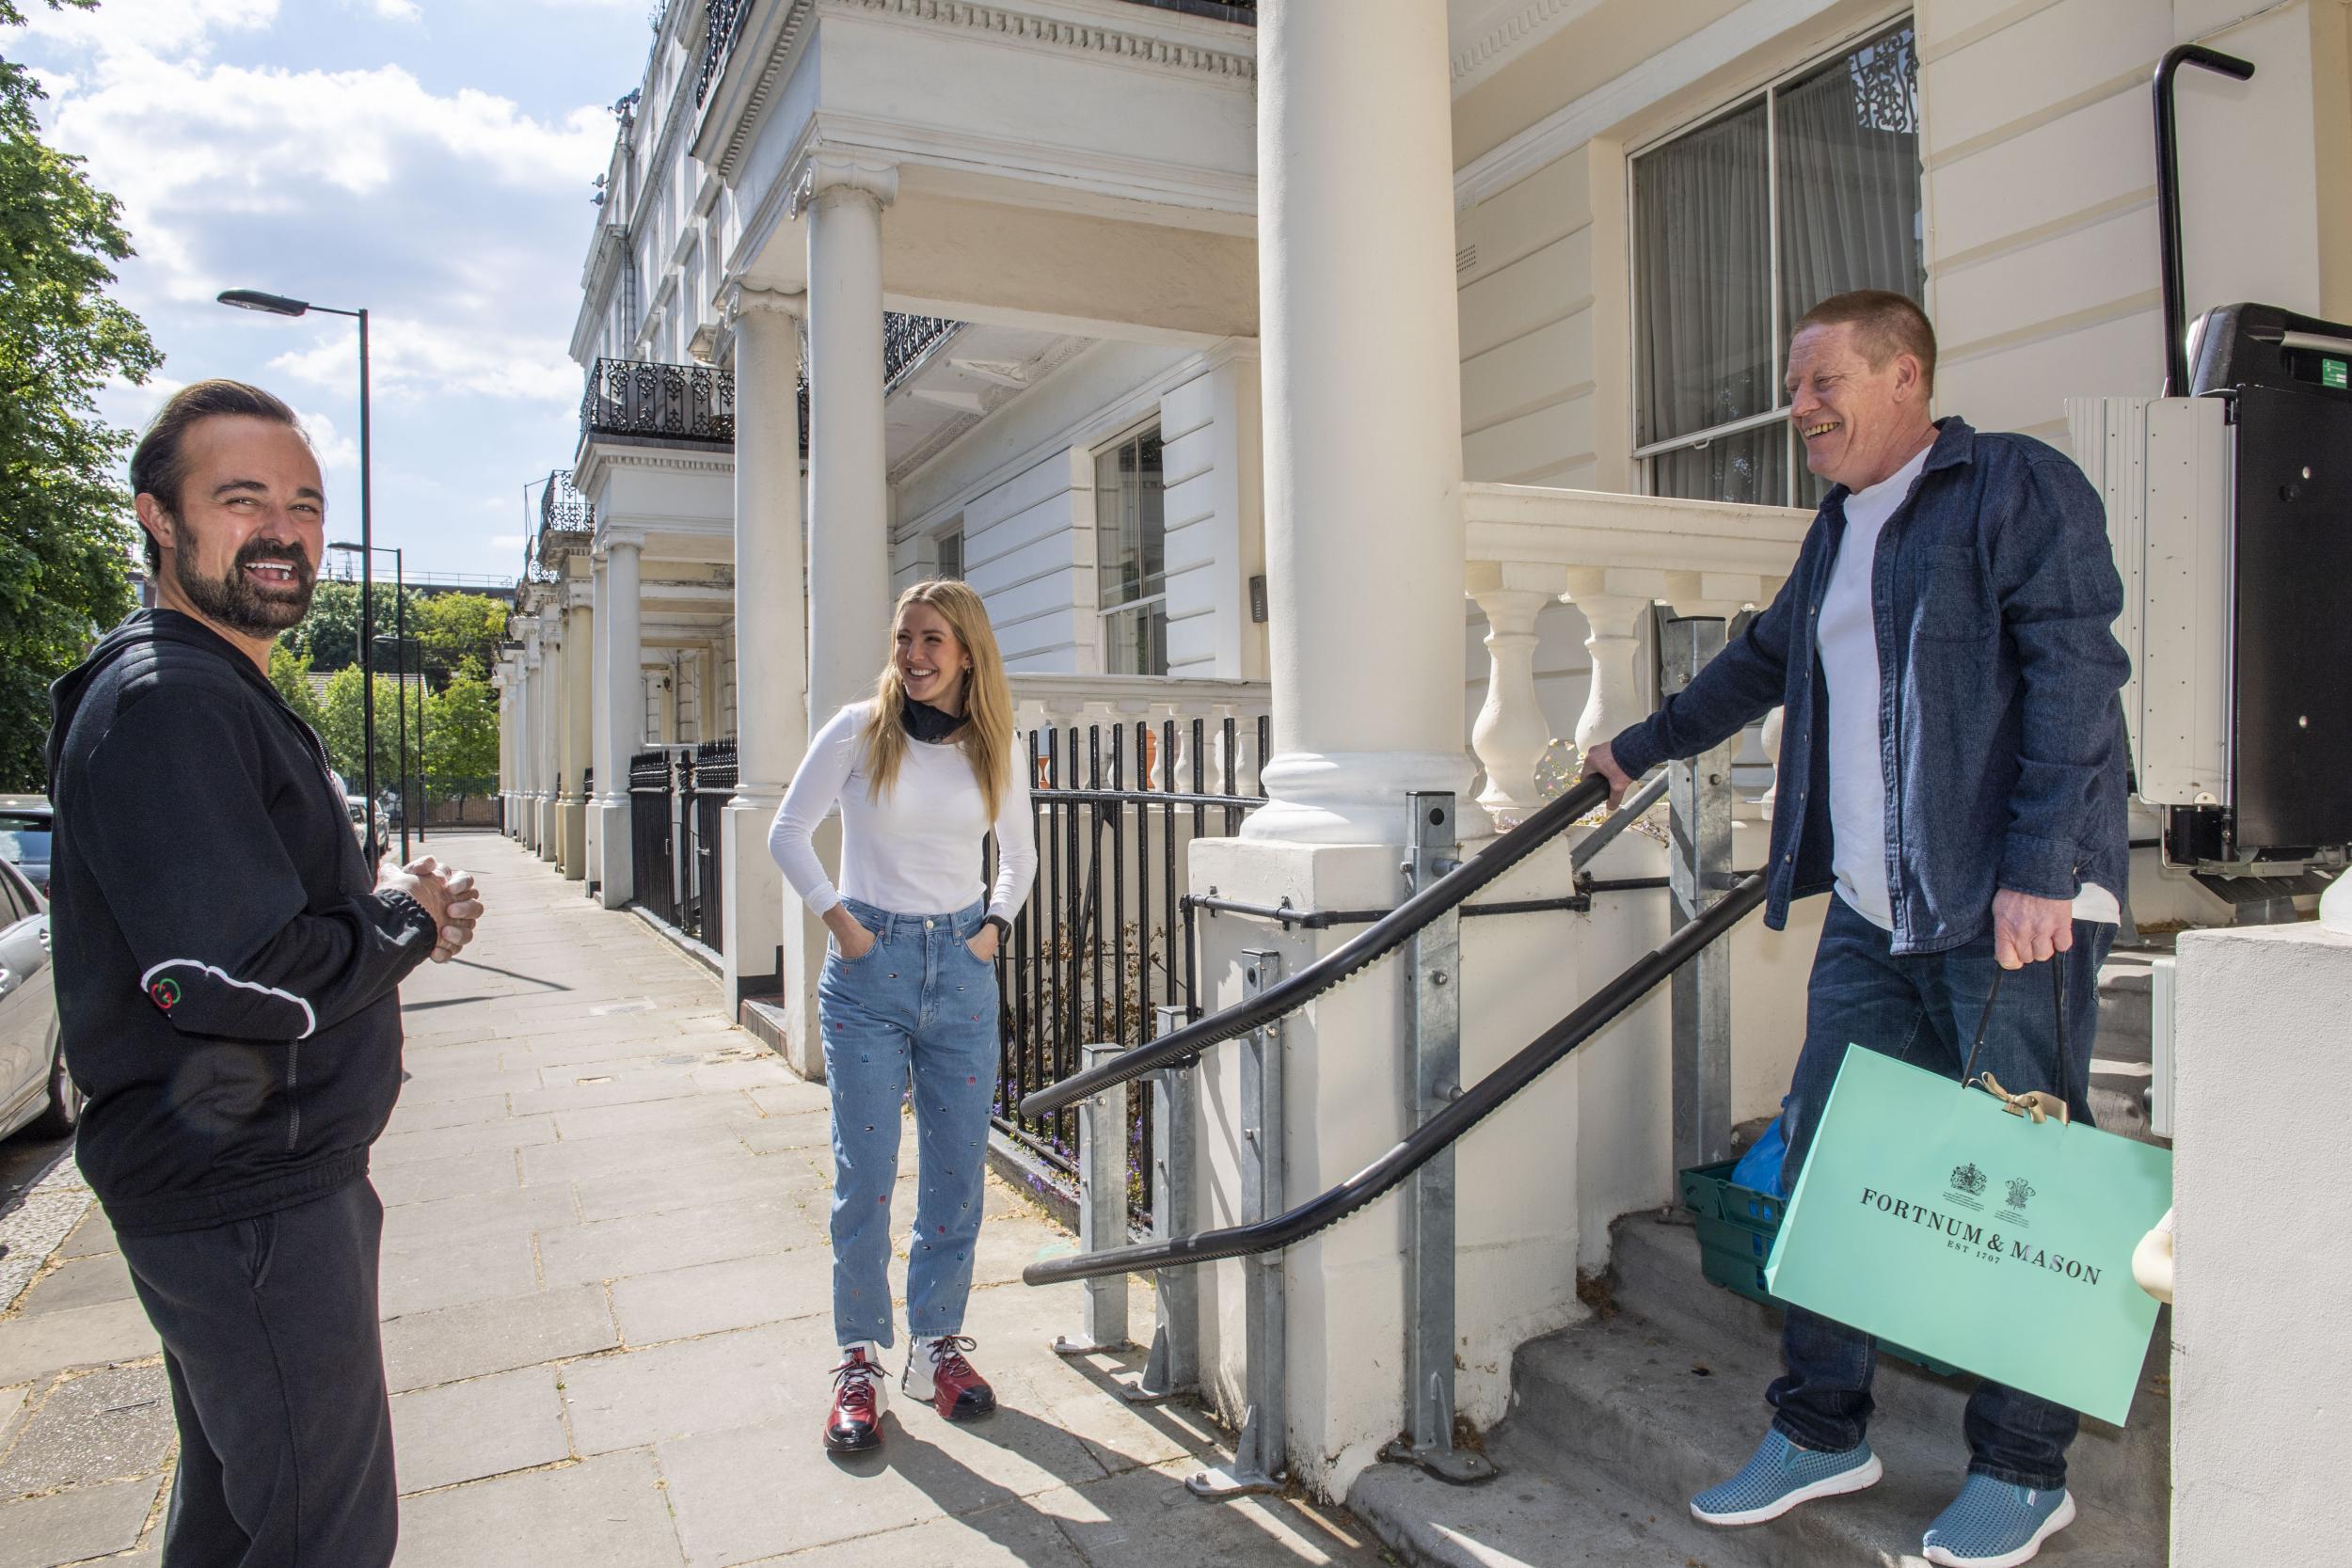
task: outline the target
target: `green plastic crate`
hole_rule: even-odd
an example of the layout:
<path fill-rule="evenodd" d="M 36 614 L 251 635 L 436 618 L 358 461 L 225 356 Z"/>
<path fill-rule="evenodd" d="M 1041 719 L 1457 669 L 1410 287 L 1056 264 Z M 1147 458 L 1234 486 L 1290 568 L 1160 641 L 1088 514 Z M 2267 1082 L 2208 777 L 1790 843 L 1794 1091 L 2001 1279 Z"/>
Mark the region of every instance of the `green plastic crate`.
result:
<path fill-rule="evenodd" d="M 1785 1307 L 1786 1304 L 1770 1291 L 1764 1272 L 1787 1204 L 1785 1199 L 1738 1185 L 1730 1180 L 1736 1160 L 1683 1169 L 1678 1183 L 1684 1205 L 1694 1213 L 1704 1277 L 1744 1297 L 1769 1307 Z M 1963 1369 L 1881 1339 L 1879 1352 L 1941 1376 L 1961 1375 Z"/>

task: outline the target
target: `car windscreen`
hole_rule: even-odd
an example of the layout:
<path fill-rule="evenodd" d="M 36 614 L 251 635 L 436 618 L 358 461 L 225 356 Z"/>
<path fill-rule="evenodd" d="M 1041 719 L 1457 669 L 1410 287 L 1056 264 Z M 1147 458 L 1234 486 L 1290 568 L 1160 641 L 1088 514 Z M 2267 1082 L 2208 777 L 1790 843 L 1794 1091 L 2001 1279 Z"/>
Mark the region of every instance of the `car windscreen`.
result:
<path fill-rule="evenodd" d="M 0 813 L 0 857 L 15 863 L 47 864 L 51 858 L 51 821 L 47 818 Z"/>

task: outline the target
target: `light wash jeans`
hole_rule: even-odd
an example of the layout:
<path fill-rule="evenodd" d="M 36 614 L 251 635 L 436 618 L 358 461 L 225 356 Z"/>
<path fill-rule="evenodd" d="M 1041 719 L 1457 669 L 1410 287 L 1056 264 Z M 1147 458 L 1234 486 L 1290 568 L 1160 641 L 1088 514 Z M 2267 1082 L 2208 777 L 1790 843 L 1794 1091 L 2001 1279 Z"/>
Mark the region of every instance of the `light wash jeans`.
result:
<path fill-rule="evenodd" d="M 1890 937 L 1833 895 L 1810 979 L 1806 1035 L 1782 1122 L 1788 1146 L 1783 1181 L 1792 1191 L 1850 1041 L 1960 1081 L 1995 972 L 1991 934 L 1947 952 L 1895 957 Z M 1803 1448 L 1839 1452 L 1862 1442 L 1871 1413 L 1877 1341 L 1867 1335 L 1794 1306 L 1787 1308 L 1782 1347 L 1786 1372 L 1767 1390 L 1777 1430 Z M 1963 1420 L 1973 1472 L 2041 1490 L 2065 1485 L 2065 1451 L 2076 1434 L 2080 1418 L 2071 1410 L 1988 1379 L 1972 1393 Z M 2010 1093 L 2058 1090 L 2057 1013 L 2048 964 L 2035 964 L 2004 977 L 1975 1070 L 1991 1071 Z M 2090 1126 L 2089 1071 L 2097 1028 L 2097 978 L 2118 928 L 2077 919 L 2065 964 L 2066 1083 L 2072 1118 Z M 2018 1334 L 2038 1333 L 2037 1324 L 2020 1322 Z"/>
<path fill-rule="evenodd" d="M 977 959 L 967 945 L 986 913 L 983 901 L 953 913 L 903 915 L 845 898 L 844 907 L 877 940 L 868 954 L 852 961 L 830 949 L 819 980 L 819 1017 L 832 1110 L 835 1180 L 831 1223 L 837 1342 L 894 1344 L 889 1282 L 891 1204 L 901 1140 L 900 1110 L 912 1085 L 920 1178 L 908 1275 L 909 1333 L 934 1337 L 961 1333 L 982 1213 L 987 1134 L 999 1062 L 998 991 L 993 966 Z"/>

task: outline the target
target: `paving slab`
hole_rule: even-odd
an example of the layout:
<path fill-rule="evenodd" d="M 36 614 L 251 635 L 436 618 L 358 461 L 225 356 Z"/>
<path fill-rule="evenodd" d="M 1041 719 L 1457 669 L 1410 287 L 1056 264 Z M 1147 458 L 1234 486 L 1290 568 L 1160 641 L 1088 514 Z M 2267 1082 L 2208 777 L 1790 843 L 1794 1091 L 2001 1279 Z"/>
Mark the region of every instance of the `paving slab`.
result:
<path fill-rule="evenodd" d="M 700 1433 L 755 1427 L 777 1420 L 814 1398 L 834 1345 L 831 1321 L 810 1321 L 718 1335 L 583 1360 L 565 1368 L 564 1394 L 576 1448 L 582 1455 L 632 1448 Z"/>
<path fill-rule="evenodd" d="M 389 1386 L 396 1392 L 552 1361 L 591 1355 L 616 1348 L 619 1342 L 604 1291 L 595 1285 L 484 1301 L 388 1320 L 382 1329 Z"/>
<path fill-rule="evenodd" d="M 134 1299 L 135 1291 L 127 1266 L 119 1253 L 108 1252 L 64 1259 L 59 1266 L 38 1277 L 20 1299 L 14 1310 L 23 1314 L 33 1314 L 115 1303 Z"/>
<path fill-rule="evenodd" d="M 1092 1485 L 1040 1495 L 1033 1506 L 1055 1519 L 1092 1568 L 1194 1568 L 1202 1563 L 1281 1563 L 1294 1568 L 1325 1565 L 1344 1568 L 1393 1568 L 1394 1560 L 1345 1511 L 1326 1509 L 1291 1496 L 1256 1497 L 1207 1503 L 1187 1492 L 1183 1481 L 1202 1467 L 1195 1462 L 1184 1461 L 1110 1478 Z"/>
<path fill-rule="evenodd" d="M 74 1368 L 112 1364 L 160 1354 L 160 1344 L 141 1307 L 135 1299 L 43 1314 L 0 1319 L 0 1386 Z"/>
<path fill-rule="evenodd" d="M 56 1252 L 56 1257 L 72 1259 L 119 1251 L 111 1222 L 101 1208 L 93 1204 Z"/>
<path fill-rule="evenodd" d="M 495 1479 L 407 1498 L 402 1507 L 402 1537 L 393 1568 L 677 1568 L 683 1561 L 661 1482 L 649 1454 L 630 1452 Z"/>
<path fill-rule="evenodd" d="M 384 1251 L 380 1268 L 379 1307 L 385 1316 L 401 1316 L 479 1301 L 525 1293 L 539 1287 L 531 1236 L 519 1230 L 453 1240 L 439 1247 L 406 1246 Z"/>
<path fill-rule="evenodd" d="M 808 1246 L 824 1242 L 825 1233 L 789 1196 L 750 1202 L 683 1209 L 540 1230 L 537 1237 L 541 1276 L 547 1286 L 620 1279 L 627 1276 Z"/>
<path fill-rule="evenodd" d="M 803 1161 L 782 1156 L 754 1157 L 739 1145 L 642 1167 L 578 1177 L 570 1180 L 581 1223 L 663 1212 L 717 1203 L 749 1202 L 771 1198 L 788 1198 L 818 1205 L 821 1214 L 829 1203 L 829 1180 Z"/>
<path fill-rule="evenodd" d="M 757 1256 L 638 1275 L 614 1281 L 610 1289 L 614 1310 L 625 1342 L 635 1348 L 803 1318 L 831 1319 L 831 1248 L 820 1242 L 771 1256 Z"/>
<path fill-rule="evenodd" d="M 53 1385 L 40 1399 L 0 1461 L 0 1497 L 16 1498 L 62 1487 L 156 1474 L 172 1455 L 176 1436 L 168 1386 L 162 1366 L 105 1370 Z"/>
<path fill-rule="evenodd" d="M 1089 1568 L 1054 1519 L 1024 1501 L 1014 1501 L 958 1517 L 932 1520 L 785 1556 L 758 1560 L 751 1568 Z"/>
<path fill-rule="evenodd" d="M 371 1180 L 386 1208 L 514 1189 L 521 1184 L 516 1149 L 493 1148 L 372 1173 Z"/>
<path fill-rule="evenodd" d="M 65 1491 L 28 1500 L 0 1503 L 0 1568 L 54 1568 L 123 1551 L 136 1544 L 162 1484 L 153 1478 Z"/>
<path fill-rule="evenodd" d="M 558 1370 L 539 1366 L 397 1396 L 390 1401 L 400 1488 L 405 1495 L 548 1465 L 572 1457 L 564 1430 Z"/>

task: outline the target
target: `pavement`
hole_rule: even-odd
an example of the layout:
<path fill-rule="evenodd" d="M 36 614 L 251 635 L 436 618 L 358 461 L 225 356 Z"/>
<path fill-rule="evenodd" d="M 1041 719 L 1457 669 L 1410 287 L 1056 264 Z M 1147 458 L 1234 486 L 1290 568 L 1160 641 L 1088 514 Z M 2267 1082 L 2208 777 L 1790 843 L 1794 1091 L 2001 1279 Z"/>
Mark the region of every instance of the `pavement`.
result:
<path fill-rule="evenodd" d="M 1064 1361 L 1047 1347 L 1080 1323 L 1078 1287 L 1030 1290 L 1017 1276 L 1028 1260 L 1071 1249 L 1070 1236 L 993 1177 L 967 1327 L 1002 1407 L 989 1421 L 954 1426 L 894 1400 L 881 1453 L 837 1463 L 818 1443 L 831 1386 L 828 1100 L 730 1022 L 715 976 L 628 911 L 605 911 L 507 839 L 479 833 L 436 837 L 429 849 L 477 873 L 490 909 L 460 961 L 424 968 L 403 991 L 410 1080 L 373 1163 L 387 1211 L 381 1301 L 403 1501 L 399 1568 L 666 1568 L 789 1563 L 803 1568 L 1144 1568 L 1200 1564 L 1369 1567 L 1392 1561 L 1350 1515 L 1297 1497 L 1204 1504 L 1184 1490 L 1184 1476 L 1231 1459 L 1228 1435 L 1189 1405 L 1131 1406 L 1111 1383 L 1140 1369 L 1140 1352 Z M 175 1437 L 159 1354 L 109 1231 L 61 1147 L 9 1144 L 0 1158 L 0 1568 L 157 1561 Z M 911 1216 L 915 1165 L 911 1127 L 897 1212 Z M 1136 1291 L 1135 1332 L 1149 1337 L 1149 1292 Z"/>

